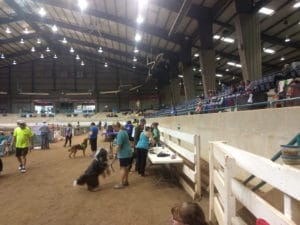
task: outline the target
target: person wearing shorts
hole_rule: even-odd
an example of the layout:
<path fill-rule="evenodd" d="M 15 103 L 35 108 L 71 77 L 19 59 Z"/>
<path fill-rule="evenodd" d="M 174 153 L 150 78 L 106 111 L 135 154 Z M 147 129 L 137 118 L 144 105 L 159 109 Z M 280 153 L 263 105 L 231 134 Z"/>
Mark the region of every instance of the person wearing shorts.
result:
<path fill-rule="evenodd" d="M 16 156 L 19 163 L 20 163 L 19 168 L 19 169 L 21 173 L 25 173 L 26 171 L 26 164 L 27 160 L 26 157 L 29 149 L 31 148 L 32 144 L 32 140 L 33 134 L 32 130 L 28 127 L 27 127 L 25 122 L 23 121 L 18 121 L 18 125 L 20 125 L 16 128 L 15 129 L 13 134 L 12 145 L 15 143 L 16 149 Z"/>
<path fill-rule="evenodd" d="M 113 125 L 114 131 L 118 133 L 115 139 L 115 157 L 119 158 L 121 182 L 113 187 L 116 189 L 120 189 L 125 187 L 129 185 L 128 179 L 129 169 L 128 169 L 131 163 L 132 152 L 128 135 L 126 129 L 122 128 L 121 124 L 118 121 L 117 123 Z"/>

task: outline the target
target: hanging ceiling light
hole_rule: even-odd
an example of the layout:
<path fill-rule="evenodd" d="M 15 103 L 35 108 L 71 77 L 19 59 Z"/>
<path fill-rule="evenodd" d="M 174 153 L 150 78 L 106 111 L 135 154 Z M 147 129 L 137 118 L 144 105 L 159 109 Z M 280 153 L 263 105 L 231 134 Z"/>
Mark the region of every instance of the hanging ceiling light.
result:
<path fill-rule="evenodd" d="M 46 12 L 44 8 L 42 6 L 38 12 L 41 17 L 44 17 L 46 14 Z"/>
<path fill-rule="evenodd" d="M 286 35 L 285 42 L 290 42 L 292 40 L 287 36 Z"/>
<path fill-rule="evenodd" d="M 13 60 L 12 64 L 15 65 L 17 64 L 16 60 Z"/>
<path fill-rule="evenodd" d="M 195 57 L 199 57 L 199 53 L 195 53 L 194 56 Z"/>
<path fill-rule="evenodd" d="M 54 54 L 53 58 L 56 59 L 58 58 L 56 54 Z"/>
<path fill-rule="evenodd" d="M 44 59 L 44 54 L 41 54 L 40 57 L 42 59 Z"/>
<path fill-rule="evenodd" d="M 134 69 L 137 67 L 134 65 L 131 67 Z"/>
<path fill-rule="evenodd" d="M 197 68 L 193 67 L 193 71 L 196 71 L 196 69 Z"/>
<path fill-rule="evenodd" d="M 285 59 L 283 56 L 279 59 L 282 61 L 286 60 Z"/>
<path fill-rule="evenodd" d="M 29 32 L 28 28 L 26 27 L 23 32 L 24 34 L 28 34 Z"/>
<path fill-rule="evenodd" d="M 73 47 L 70 48 L 70 53 L 74 53 L 75 51 Z"/>
<path fill-rule="evenodd" d="M 134 55 L 133 60 L 135 62 L 137 62 L 137 59 Z"/>
<path fill-rule="evenodd" d="M 300 1 L 296 2 L 293 6 L 293 8 L 299 8 L 300 6 Z"/>
<path fill-rule="evenodd" d="M 2 52 L 1 57 L 1 59 L 5 59 L 5 56 Z"/>
<path fill-rule="evenodd" d="M 66 38 L 64 37 L 62 41 L 60 41 L 64 44 L 68 43 L 67 42 Z"/>
<path fill-rule="evenodd" d="M 35 52 L 35 48 L 34 45 L 31 49 L 31 52 Z"/>
<path fill-rule="evenodd" d="M 103 53 L 102 47 L 99 47 L 98 52 L 99 53 Z"/>
<path fill-rule="evenodd" d="M 24 39 L 22 38 L 21 37 L 20 44 L 24 44 Z"/>
<path fill-rule="evenodd" d="M 80 58 L 78 54 L 77 54 L 75 59 L 78 60 L 80 60 Z M 83 61 L 82 60 L 82 62 L 83 62 Z"/>
<path fill-rule="evenodd" d="M 38 37 L 37 40 L 37 44 L 41 44 L 41 41 Z"/>
<path fill-rule="evenodd" d="M 138 53 L 139 51 L 137 47 L 134 48 L 134 53 Z"/>
<path fill-rule="evenodd" d="M 51 51 L 49 47 L 47 47 L 46 50 L 46 52 L 50 52 Z"/>
<path fill-rule="evenodd" d="M 8 26 L 5 31 L 7 34 L 10 34 L 11 32 L 10 28 Z"/>
<path fill-rule="evenodd" d="M 135 38 L 136 43 L 137 42 L 141 41 L 142 37 L 139 33 L 136 33 Z"/>
<path fill-rule="evenodd" d="M 107 62 L 105 62 L 104 67 L 106 67 L 107 69 L 108 65 Z"/>
<path fill-rule="evenodd" d="M 54 24 L 51 29 L 52 29 L 53 32 L 57 32 L 58 30 L 57 26 Z"/>
<path fill-rule="evenodd" d="M 139 14 L 136 20 L 137 23 L 140 24 L 144 22 L 144 18 L 140 15 Z"/>
<path fill-rule="evenodd" d="M 80 65 L 83 66 L 85 65 L 84 61 L 82 60 Z"/>
<path fill-rule="evenodd" d="M 78 0 L 78 6 L 81 10 L 85 10 L 88 6 L 88 4 L 86 0 Z"/>

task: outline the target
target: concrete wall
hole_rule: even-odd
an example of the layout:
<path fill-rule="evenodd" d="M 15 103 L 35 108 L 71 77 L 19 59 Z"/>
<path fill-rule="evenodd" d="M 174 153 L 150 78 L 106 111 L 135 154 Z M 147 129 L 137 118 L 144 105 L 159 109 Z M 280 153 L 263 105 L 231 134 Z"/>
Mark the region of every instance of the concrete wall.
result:
<path fill-rule="evenodd" d="M 280 144 L 286 144 L 296 135 L 300 132 L 300 107 L 291 107 L 289 108 L 284 108 L 266 109 L 245 111 L 205 114 L 170 117 L 149 119 L 148 118 L 147 123 L 158 121 L 160 126 L 172 129 L 179 129 L 185 132 L 199 134 L 201 139 L 201 157 L 208 161 L 209 141 L 218 141 L 222 140 L 227 141 L 228 144 L 267 158 L 271 158 L 280 148 Z M 247 174 L 240 173 L 243 178 Z"/>

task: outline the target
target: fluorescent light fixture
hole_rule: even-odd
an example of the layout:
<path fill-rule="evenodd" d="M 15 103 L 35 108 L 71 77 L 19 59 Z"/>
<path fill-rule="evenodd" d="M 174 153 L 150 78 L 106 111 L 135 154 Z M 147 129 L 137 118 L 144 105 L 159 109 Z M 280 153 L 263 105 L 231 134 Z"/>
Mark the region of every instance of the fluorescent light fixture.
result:
<path fill-rule="evenodd" d="M 136 20 L 137 23 L 140 24 L 144 22 L 144 18 L 140 15 L 139 14 Z"/>
<path fill-rule="evenodd" d="M 3 59 L 5 59 L 5 55 L 2 53 L 0 58 Z"/>
<path fill-rule="evenodd" d="M 235 66 L 237 64 L 233 62 L 227 62 L 227 64 L 231 66 Z"/>
<path fill-rule="evenodd" d="M 135 47 L 133 52 L 136 53 L 138 53 L 140 51 L 136 48 L 138 47 Z"/>
<path fill-rule="evenodd" d="M 202 69 L 199 69 L 198 72 L 202 72 Z"/>
<path fill-rule="evenodd" d="M 0 95 L 6 95 L 7 93 L 8 92 L 2 91 L 0 91 Z"/>
<path fill-rule="evenodd" d="M 70 48 L 70 53 L 74 53 L 75 51 L 73 47 Z"/>
<path fill-rule="evenodd" d="M 300 6 L 300 1 L 298 2 L 296 2 L 293 6 L 293 8 L 299 8 Z"/>
<path fill-rule="evenodd" d="M 64 44 L 68 43 L 67 42 L 66 38 L 64 37 L 62 41 L 60 41 Z"/>
<path fill-rule="evenodd" d="M 263 51 L 266 53 L 270 54 L 274 54 L 275 52 L 275 50 L 268 48 L 263 48 Z"/>
<path fill-rule="evenodd" d="M 232 38 L 228 37 L 222 37 L 221 40 L 227 43 L 233 43 L 236 41 Z"/>
<path fill-rule="evenodd" d="M 216 77 L 223 77 L 223 75 L 221 74 L 216 74 Z"/>
<path fill-rule="evenodd" d="M 80 58 L 78 54 L 77 54 L 75 59 L 78 60 L 80 60 Z"/>
<path fill-rule="evenodd" d="M 49 47 L 47 47 L 46 50 L 46 52 L 50 52 L 51 51 Z"/>
<path fill-rule="evenodd" d="M 17 64 L 16 60 L 13 60 L 12 64 L 15 65 Z"/>
<path fill-rule="evenodd" d="M 28 28 L 26 27 L 23 32 L 24 34 L 28 34 L 29 32 Z"/>
<path fill-rule="evenodd" d="M 286 35 L 285 42 L 290 42 L 292 40 L 287 36 Z"/>
<path fill-rule="evenodd" d="M 78 5 L 81 10 L 85 10 L 88 6 L 88 4 L 86 0 L 78 0 Z"/>
<path fill-rule="evenodd" d="M 41 8 L 40 9 L 38 12 L 41 17 L 44 17 L 46 14 L 46 12 L 44 8 L 43 7 Z"/>
<path fill-rule="evenodd" d="M 51 29 L 52 29 L 53 32 L 57 32 L 58 30 L 57 26 L 54 24 Z"/>
<path fill-rule="evenodd" d="M 137 60 L 137 59 L 134 55 L 133 60 L 135 63 Z"/>
<path fill-rule="evenodd" d="M 35 48 L 34 45 L 31 49 L 31 52 L 35 52 Z"/>
<path fill-rule="evenodd" d="M 41 41 L 38 37 L 37 42 L 37 44 L 41 44 Z"/>
<path fill-rule="evenodd" d="M 99 53 L 103 53 L 102 47 L 99 47 L 98 52 Z"/>
<path fill-rule="evenodd" d="M 274 10 L 269 8 L 263 7 L 259 10 L 259 13 L 267 15 L 272 15 L 274 12 Z"/>
<path fill-rule="evenodd" d="M 41 54 L 40 57 L 42 59 L 44 59 L 44 54 Z"/>
<path fill-rule="evenodd" d="M 108 65 L 107 62 L 105 62 L 104 67 L 106 67 L 107 69 Z"/>
<path fill-rule="evenodd" d="M 228 72 L 231 70 L 227 68 L 226 69 L 225 71 Z"/>
<path fill-rule="evenodd" d="M 24 44 L 24 39 L 22 38 L 21 37 L 20 44 Z"/>
<path fill-rule="evenodd" d="M 237 63 L 235 66 L 239 68 L 243 67 L 242 66 L 242 65 Z"/>
<path fill-rule="evenodd" d="M 219 39 L 222 37 L 219 35 L 214 35 L 213 38 L 214 39 L 218 40 Z"/>
<path fill-rule="evenodd" d="M 183 78 L 184 76 L 181 74 L 178 75 L 179 78 Z"/>
<path fill-rule="evenodd" d="M 83 60 L 82 60 L 80 65 L 83 66 L 85 66 L 85 64 Z"/>
<path fill-rule="evenodd" d="M 136 43 L 137 42 L 141 41 L 142 37 L 139 33 L 136 33 L 135 38 Z"/>
<path fill-rule="evenodd" d="M 58 58 L 56 54 L 54 54 L 53 58 L 56 59 Z"/>
<path fill-rule="evenodd" d="M 71 92 L 69 93 L 65 93 L 65 95 L 70 96 L 77 96 L 75 95 L 80 96 L 87 95 L 91 95 L 91 92 L 84 92 L 80 93 L 76 92 Z"/>
<path fill-rule="evenodd" d="M 10 28 L 8 26 L 5 31 L 7 34 L 10 34 L 11 32 Z"/>
<path fill-rule="evenodd" d="M 195 53 L 194 56 L 195 57 L 199 57 L 199 53 Z"/>
<path fill-rule="evenodd" d="M 43 92 L 21 92 L 18 94 L 25 95 L 49 95 L 49 93 Z"/>

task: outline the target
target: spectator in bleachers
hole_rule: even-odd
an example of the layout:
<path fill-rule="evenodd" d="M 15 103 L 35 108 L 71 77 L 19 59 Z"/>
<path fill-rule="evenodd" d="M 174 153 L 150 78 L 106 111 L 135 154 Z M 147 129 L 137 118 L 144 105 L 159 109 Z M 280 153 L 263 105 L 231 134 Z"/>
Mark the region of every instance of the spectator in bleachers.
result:
<path fill-rule="evenodd" d="M 241 80 L 237 88 L 238 93 L 243 94 L 245 91 L 245 81 L 243 80 Z"/>
<path fill-rule="evenodd" d="M 7 138 L 2 130 L 0 133 L 0 142 L 1 146 L 4 142 L 7 142 Z"/>

